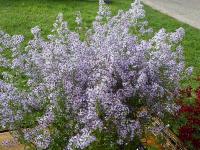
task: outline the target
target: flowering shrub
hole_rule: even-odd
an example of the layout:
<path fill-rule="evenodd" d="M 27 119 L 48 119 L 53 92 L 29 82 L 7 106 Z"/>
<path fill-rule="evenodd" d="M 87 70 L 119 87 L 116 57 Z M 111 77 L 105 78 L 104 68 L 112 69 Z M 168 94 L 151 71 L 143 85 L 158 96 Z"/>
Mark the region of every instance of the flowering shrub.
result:
<path fill-rule="evenodd" d="M 191 68 L 185 69 L 183 55 L 183 49 L 180 44 L 184 34 L 183 28 L 178 29 L 172 33 L 167 33 L 163 28 L 155 34 L 148 26 L 142 4 L 137 0 L 132 4 L 130 9 L 126 11 L 120 10 L 117 15 L 112 17 L 109 9 L 102 0 L 100 0 L 98 14 L 93 23 L 93 27 L 86 32 L 83 41 L 80 37 L 83 33 L 81 14 L 79 12 L 76 19 L 77 27 L 77 32 L 70 31 L 67 26 L 67 22 L 63 21 L 63 15 L 59 14 L 53 26 L 52 34 L 46 39 L 42 38 L 40 34 L 40 29 L 37 25 L 31 31 L 34 37 L 28 44 L 24 50 L 21 44 L 23 40 L 23 36 L 17 35 L 11 36 L 1 31 L 0 36 L 1 66 L 4 70 L 0 84 L 0 124 L 2 128 L 7 128 L 15 132 L 20 141 L 30 145 L 34 145 L 40 149 L 56 149 L 56 147 L 68 149 L 83 149 L 99 141 L 100 134 L 115 137 L 107 143 L 109 146 L 116 145 L 126 146 L 137 137 L 141 137 L 144 124 L 142 121 L 151 115 L 161 117 L 167 112 L 173 113 L 178 109 L 173 100 L 178 93 L 179 83 L 186 76 L 192 72 Z M 141 107 L 146 107 L 149 112 L 137 114 Z"/>
<path fill-rule="evenodd" d="M 187 88 L 180 91 L 181 95 L 181 100 L 179 100 L 179 104 L 181 104 L 181 108 L 178 113 L 179 114 L 179 118 L 186 118 L 186 123 L 182 125 L 179 129 L 179 137 L 183 142 L 187 144 L 188 148 L 198 150 L 200 147 L 200 107 L 200 87 L 196 88 L 198 89 L 193 89 L 190 87 Z M 188 99 L 193 99 L 195 100 L 193 104 L 184 104 L 184 101 Z M 199 81 L 199 77 L 195 80 Z"/>

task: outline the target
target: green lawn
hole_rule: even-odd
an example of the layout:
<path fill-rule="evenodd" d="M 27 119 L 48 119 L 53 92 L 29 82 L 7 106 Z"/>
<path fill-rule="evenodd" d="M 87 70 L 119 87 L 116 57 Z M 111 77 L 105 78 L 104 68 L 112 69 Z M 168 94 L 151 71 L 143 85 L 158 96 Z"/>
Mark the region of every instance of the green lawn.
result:
<path fill-rule="evenodd" d="M 98 8 L 98 0 L 0 0 L 0 28 L 9 33 L 10 34 L 21 34 L 25 35 L 26 40 L 29 40 L 31 37 L 30 29 L 38 24 L 42 28 L 43 34 L 46 36 L 51 30 L 52 25 L 59 11 L 64 13 L 65 20 L 67 20 L 71 29 L 73 29 L 75 25 L 74 20 L 74 15 L 76 11 L 80 10 L 83 16 L 85 26 L 91 26 L 91 21 L 95 18 L 96 12 Z M 155 31 L 161 28 L 165 28 L 169 31 L 173 31 L 177 28 L 181 26 L 186 30 L 186 36 L 183 42 L 185 49 L 185 53 L 186 63 L 189 67 L 189 65 L 194 66 L 194 75 L 200 74 L 200 31 L 190 26 L 180 22 L 166 15 L 160 13 L 154 10 L 149 7 L 145 6 L 146 11 L 148 20 Z M 118 9 L 126 9 L 129 7 L 132 0 L 112 0 L 111 8 L 115 14 Z"/>

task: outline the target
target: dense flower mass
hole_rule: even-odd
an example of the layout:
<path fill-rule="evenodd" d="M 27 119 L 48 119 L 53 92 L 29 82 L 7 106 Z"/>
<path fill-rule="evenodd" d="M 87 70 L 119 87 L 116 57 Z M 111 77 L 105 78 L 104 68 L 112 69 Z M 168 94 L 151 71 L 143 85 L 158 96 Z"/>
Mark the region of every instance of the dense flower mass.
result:
<path fill-rule="evenodd" d="M 31 31 L 34 37 L 28 44 L 24 51 L 20 45 L 23 40 L 23 36 L 12 36 L 0 31 L 0 52 L 1 50 L 0 63 L 1 67 L 5 68 L 0 83 L 0 115 L 1 127 L 13 129 L 19 129 L 19 122 L 25 122 L 28 116 L 34 116 L 34 121 L 29 128 L 29 131 L 23 129 L 22 134 L 25 140 L 34 144 L 39 148 L 46 149 L 55 141 L 54 137 L 58 132 L 61 125 L 57 126 L 60 118 L 65 121 L 63 125 L 68 134 L 62 139 L 67 139 L 65 149 L 83 149 L 96 141 L 95 131 L 101 131 L 105 130 L 110 131 L 109 125 L 115 126 L 115 131 L 118 136 L 116 143 L 122 145 L 133 140 L 133 137 L 141 135 L 143 125 L 140 120 L 151 115 L 163 117 L 166 111 L 172 113 L 178 109 L 174 104 L 173 99 L 178 93 L 179 82 L 186 74 L 191 72 L 191 68 L 186 70 L 184 65 L 183 50 L 180 43 L 184 36 L 184 28 L 179 28 L 173 33 L 167 33 L 164 28 L 154 34 L 151 28 L 148 28 L 148 22 L 144 20 L 145 14 L 142 4 L 137 0 L 131 4 L 131 8 L 126 11 L 120 10 L 117 15 L 112 17 L 108 7 L 103 0 L 100 0 L 98 15 L 93 23 L 93 27 L 86 32 L 83 40 L 80 39 L 79 33 L 68 30 L 67 22 L 63 21 L 63 15 L 59 14 L 53 26 L 52 34 L 48 36 L 47 40 L 42 38 L 40 34 L 40 29 L 37 25 Z M 140 117 L 136 115 L 142 106 L 148 108 L 148 113 Z M 76 18 L 76 22 L 79 27 L 83 21 L 79 12 Z M 25 88 L 20 86 L 17 78 L 23 78 Z M 10 57 L 5 56 L 8 51 L 12 54 Z"/>
<path fill-rule="evenodd" d="M 185 118 L 186 120 L 186 122 L 182 125 L 180 126 L 179 131 L 179 138 L 184 142 L 188 149 L 194 150 L 198 150 L 200 147 L 200 133 L 199 135 L 200 129 L 200 87 L 194 89 L 190 87 L 187 87 L 187 88 L 180 90 L 180 96 L 178 102 L 180 106 L 181 104 L 181 108 L 178 112 L 178 119 Z M 185 101 L 189 100 L 193 100 L 193 104 L 185 104 Z M 196 80 L 198 84 L 199 82 L 199 77 Z"/>

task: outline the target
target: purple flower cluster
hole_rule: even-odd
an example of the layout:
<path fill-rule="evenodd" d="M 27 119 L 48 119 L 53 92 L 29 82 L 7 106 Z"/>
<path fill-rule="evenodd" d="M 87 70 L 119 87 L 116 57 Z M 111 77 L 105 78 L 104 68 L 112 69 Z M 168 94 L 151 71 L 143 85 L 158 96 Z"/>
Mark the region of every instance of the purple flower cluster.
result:
<path fill-rule="evenodd" d="M 28 79 L 27 84 L 29 89 L 21 89 L 17 88 L 12 74 L 4 73 L 5 79 L 0 82 L 0 116 L 1 126 L 13 128 L 16 121 L 23 120 L 25 115 L 35 113 L 29 108 L 33 108 L 39 111 L 46 103 L 44 115 L 37 119 L 37 126 L 31 130 L 24 133 L 25 138 L 28 142 L 34 140 L 37 147 L 44 149 L 51 143 L 51 133 L 46 130 L 53 125 L 57 118 L 55 111 L 59 110 L 60 106 L 59 100 L 64 102 L 66 117 L 71 118 L 76 122 L 75 128 L 65 148 L 70 149 L 84 149 L 97 139 L 93 134 L 94 131 L 106 128 L 106 124 L 110 121 L 115 128 L 118 135 L 118 143 L 121 144 L 132 141 L 135 135 L 139 135 L 143 126 L 139 118 L 135 116 L 142 106 L 147 108 L 149 114 L 156 116 L 163 116 L 166 111 L 172 112 L 177 111 L 172 98 L 177 95 L 177 90 L 181 79 L 186 74 L 185 70 L 182 48 L 179 43 L 183 39 L 184 31 L 182 28 L 178 29 L 173 33 L 167 33 L 164 28 L 147 39 L 143 38 L 146 34 L 151 35 L 153 31 L 148 26 L 148 22 L 144 21 L 145 13 L 142 5 L 139 0 L 135 0 L 130 9 L 126 11 L 120 10 L 117 15 L 112 17 L 108 7 L 105 4 L 103 0 L 100 0 L 98 15 L 93 23 L 93 27 L 86 32 L 84 41 L 80 40 L 79 33 L 68 30 L 67 22 L 63 21 L 63 15 L 59 14 L 53 26 L 52 34 L 48 36 L 48 41 L 42 38 L 40 32 L 40 28 L 37 26 L 31 30 L 34 37 L 28 44 L 25 50 L 21 50 L 20 44 L 23 40 L 23 36 L 10 36 L 3 32 L 0 32 L 0 49 L 1 53 L 8 49 L 12 52 L 12 58 L 6 58 L 0 55 L 0 66 L 7 68 L 11 68 L 19 74 L 25 75 Z M 76 20 L 77 24 L 81 26 L 82 20 L 79 12 Z M 142 105 L 135 105 L 136 102 Z M 191 68 L 187 70 L 191 73 Z M 65 123 L 70 125 L 70 121 Z M 130 32 L 134 29 L 134 33 Z"/>

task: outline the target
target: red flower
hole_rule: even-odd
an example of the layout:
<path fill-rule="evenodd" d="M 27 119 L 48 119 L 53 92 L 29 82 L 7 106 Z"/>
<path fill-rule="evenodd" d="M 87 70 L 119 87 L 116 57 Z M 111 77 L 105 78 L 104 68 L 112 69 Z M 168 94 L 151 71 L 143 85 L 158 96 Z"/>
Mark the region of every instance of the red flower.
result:
<path fill-rule="evenodd" d="M 196 97 L 199 102 L 200 102 L 200 86 L 196 91 Z"/>
<path fill-rule="evenodd" d="M 181 107 L 178 113 L 179 117 L 183 117 L 187 119 L 186 125 L 183 125 L 183 126 L 179 128 L 179 136 L 180 140 L 186 143 L 191 143 L 190 147 L 191 146 L 196 150 L 200 150 L 200 111 L 200 88 L 199 86 L 196 90 L 192 90 L 191 86 L 182 90 L 180 90 L 180 96 L 178 100 L 177 99 L 177 104 L 181 106 Z M 184 99 L 190 97 L 188 98 L 192 98 L 192 94 L 193 96 L 195 93 L 196 98 L 194 99 L 196 103 L 194 105 L 184 104 Z M 195 80 L 200 81 L 200 76 Z"/>
<path fill-rule="evenodd" d="M 196 139 L 192 140 L 192 143 L 196 149 L 200 149 L 200 139 Z"/>
<path fill-rule="evenodd" d="M 189 124 L 193 125 L 197 125 L 200 126 L 200 118 L 188 117 Z"/>
<path fill-rule="evenodd" d="M 195 106 L 192 111 L 194 114 L 192 115 L 198 115 L 196 114 L 200 113 L 200 105 L 198 103 L 197 105 L 199 106 Z"/>
<path fill-rule="evenodd" d="M 195 132 L 195 129 L 187 125 L 183 126 L 179 129 L 179 137 L 183 142 L 187 141 L 191 141 L 193 137 L 193 133 Z"/>
<path fill-rule="evenodd" d="M 194 109 L 190 106 L 187 106 L 185 105 L 180 108 L 179 113 L 181 113 L 192 112 L 193 110 Z"/>

